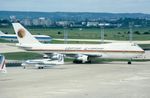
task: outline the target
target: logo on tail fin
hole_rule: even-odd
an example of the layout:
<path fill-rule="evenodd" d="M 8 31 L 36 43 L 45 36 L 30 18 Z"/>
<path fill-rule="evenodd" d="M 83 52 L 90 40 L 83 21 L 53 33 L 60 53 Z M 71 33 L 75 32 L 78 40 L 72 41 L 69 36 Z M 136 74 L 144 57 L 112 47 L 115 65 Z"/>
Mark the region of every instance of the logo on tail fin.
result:
<path fill-rule="evenodd" d="M 23 29 L 19 29 L 17 33 L 20 38 L 23 38 L 25 35 L 25 30 Z"/>

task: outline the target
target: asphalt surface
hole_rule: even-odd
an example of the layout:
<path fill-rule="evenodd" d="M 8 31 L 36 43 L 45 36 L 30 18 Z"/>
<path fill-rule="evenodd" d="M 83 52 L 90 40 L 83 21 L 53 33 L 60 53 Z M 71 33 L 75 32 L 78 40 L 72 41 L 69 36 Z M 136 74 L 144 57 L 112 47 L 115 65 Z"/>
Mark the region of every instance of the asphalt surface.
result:
<path fill-rule="evenodd" d="M 0 43 L 0 53 L 4 53 L 17 52 L 24 52 L 26 50 L 21 49 L 14 44 L 16 43 Z"/>
<path fill-rule="evenodd" d="M 47 69 L 40 69 L 31 68 L 23 69 L 20 67 L 8 67 L 7 69 L 8 73 L 4 74 L 0 73 L 0 98 L 150 98 L 150 62 L 133 62 L 132 65 L 128 65 L 127 62 L 104 62 L 106 63 L 96 64 L 75 64 L 67 63 L 63 65 L 59 66 L 55 66 Z"/>

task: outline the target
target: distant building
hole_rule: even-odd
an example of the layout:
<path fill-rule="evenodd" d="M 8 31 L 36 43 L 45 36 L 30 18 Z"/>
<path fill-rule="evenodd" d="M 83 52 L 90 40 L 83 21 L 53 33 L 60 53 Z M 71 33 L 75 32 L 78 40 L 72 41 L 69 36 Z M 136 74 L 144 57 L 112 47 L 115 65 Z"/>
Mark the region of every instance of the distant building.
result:
<path fill-rule="evenodd" d="M 38 26 L 40 24 L 39 19 L 34 19 L 33 18 L 32 23 L 34 26 Z"/>
<path fill-rule="evenodd" d="M 10 17 L 10 21 L 13 22 L 17 22 L 19 20 L 15 17 L 17 16 L 8 16 Z"/>
<path fill-rule="evenodd" d="M 32 26 L 32 21 L 28 18 L 26 18 L 22 20 L 22 21 L 20 22 L 26 26 Z"/>
<path fill-rule="evenodd" d="M 50 19 L 46 19 L 45 17 L 39 17 L 38 19 L 34 19 L 32 20 L 32 24 L 35 26 L 47 26 L 47 27 L 52 25 L 52 23 Z"/>
<path fill-rule="evenodd" d="M 134 25 L 134 27 L 138 27 L 136 28 L 141 27 L 142 27 L 142 25 Z"/>
<path fill-rule="evenodd" d="M 101 23 L 97 25 L 101 26 L 111 26 L 111 24 L 109 23 Z"/>
<path fill-rule="evenodd" d="M 39 25 L 45 26 L 46 25 L 46 21 L 47 22 L 45 17 L 39 17 Z"/>
<path fill-rule="evenodd" d="M 82 26 L 86 26 L 87 24 L 87 22 L 82 22 L 82 24 L 81 22 Z"/>
<path fill-rule="evenodd" d="M 70 25 L 70 22 L 68 21 L 60 21 L 56 22 L 56 25 L 59 26 L 66 26 Z"/>
<path fill-rule="evenodd" d="M 87 22 L 87 27 L 97 27 L 99 24 L 99 22 Z"/>
<path fill-rule="evenodd" d="M 53 25 L 53 23 L 50 19 L 46 19 L 45 25 L 48 27 Z"/>
<path fill-rule="evenodd" d="M 110 18 L 109 21 L 114 22 L 120 19 L 116 18 Z"/>

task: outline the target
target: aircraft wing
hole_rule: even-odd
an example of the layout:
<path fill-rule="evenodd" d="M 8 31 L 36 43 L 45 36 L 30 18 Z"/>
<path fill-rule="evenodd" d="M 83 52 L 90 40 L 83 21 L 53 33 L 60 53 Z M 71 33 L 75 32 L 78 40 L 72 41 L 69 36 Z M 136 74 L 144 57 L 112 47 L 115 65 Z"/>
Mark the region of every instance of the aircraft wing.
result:
<path fill-rule="evenodd" d="M 102 57 L 102 54 L 64 54 L 67 56 L 72 57 L 76 57 L 78 55 L 85 55 L 89 57 Z"/>

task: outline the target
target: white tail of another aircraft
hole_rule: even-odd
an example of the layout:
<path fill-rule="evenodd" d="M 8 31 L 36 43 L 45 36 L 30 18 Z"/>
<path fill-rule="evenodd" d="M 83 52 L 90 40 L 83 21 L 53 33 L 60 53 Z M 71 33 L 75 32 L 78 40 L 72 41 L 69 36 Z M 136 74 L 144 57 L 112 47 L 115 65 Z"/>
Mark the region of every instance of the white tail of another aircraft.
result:
<path fill-rule="evenodd" d="M 0 35 L 6 35 L 1 31 L 0 31 Z"/>
<path fill-rule="evenodd" d="M 5 73 L 7 73 L 5 61 L 5 57 L 1 55 L 0 56 L 0 72 Z"/>
<path fill-rule="evenodd" d="M 18 40 L 20 45 L 24 45 L 33 44 L 40 44 L 40 42 L 32 35 L 31 34 L 28 30 L 23 27 L 20 23 L 14 23 L 11 25 L 13 25 L 15 32 L 17 35 Z"/>

